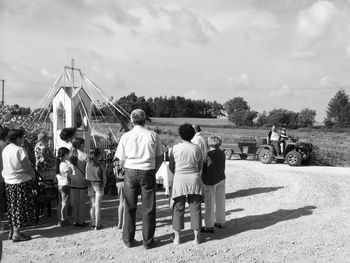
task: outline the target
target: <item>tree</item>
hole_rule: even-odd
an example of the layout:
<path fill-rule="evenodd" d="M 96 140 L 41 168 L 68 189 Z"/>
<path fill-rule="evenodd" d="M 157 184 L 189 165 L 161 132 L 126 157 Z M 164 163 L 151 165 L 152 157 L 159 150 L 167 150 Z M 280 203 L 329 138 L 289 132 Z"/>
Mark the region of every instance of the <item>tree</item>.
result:
<path fill-rule="evenodd" d="M 289 110 L 283 109 L 274 109 L 269 112 L 268 119 L 267 123 L 270 125 L 274 125 L 283 127 L 296 128 L 298 127 L 298 113 Z"/>
<path fill-rule="evenodd" d="M 255 111 L 251 111 L 249 106 L 247 102 L 241 97 L 236 97 L 232 99 L 231 99 L 224 104 L 224 108 L 226 111 L 228 116 L 228 120 L 238 126 L 245 125 L 252 125 L 253 123 L 253 119 L 257 116 L 257 112 Z"/>
<path fill-rule="evenodd" d="M 315 122 L 316 112 L 315 110 L 312 110 L 308 108 L 305 108 L 301 110 L 298 116 L 298 127 L 311 127 L 313 126 Z"/>
<path fill-rule="evenodd" d="M 350 126 L 350 104 L 348 95 L 346 94 L 344 90 L 339 90 L 335 95 L 330 101 L 327 108 L 326 117 L 324 123 L 328 125 L 335 124 L 337 125 Z"/>
<path fill-rule="evenodd" d="M 258 114 L 257 124 L 258 126 L 262 126 L 266 125 L 268 121 L 268 117 L 266 111 L 264 111 L 260 114 Z"/>

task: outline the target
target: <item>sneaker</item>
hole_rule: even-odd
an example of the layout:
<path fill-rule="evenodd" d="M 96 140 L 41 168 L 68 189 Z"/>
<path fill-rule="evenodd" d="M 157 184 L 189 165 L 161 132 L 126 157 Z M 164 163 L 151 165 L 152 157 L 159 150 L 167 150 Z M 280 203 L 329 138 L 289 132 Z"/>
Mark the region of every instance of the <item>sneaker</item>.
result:
<path fill-rule="evenodd" d="M 95 230 L 99 230 L 103 229 L 103 226 L 101 225 L 98 226 L 97 227 L 96 225 Z"/>
<path fill-rule="evenodd" d="M 93 226 L 92 224 L 90 227 L 91 230 L 94 230 L 95 228 L 94 224 Z"/>

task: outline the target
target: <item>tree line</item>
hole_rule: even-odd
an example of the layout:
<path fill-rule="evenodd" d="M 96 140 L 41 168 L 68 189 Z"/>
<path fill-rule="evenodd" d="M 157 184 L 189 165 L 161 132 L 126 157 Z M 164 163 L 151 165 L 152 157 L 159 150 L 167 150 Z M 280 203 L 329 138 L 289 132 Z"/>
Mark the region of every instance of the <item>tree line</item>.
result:
<path fill-rule="evenodd" d="M 143 109 L 148 117 L 182 117 L 205 118 L 218 118 L 223 116 L 227 116 L 228 120 L 236 126 L 269 126 L 276 125 L 282 127 L 292 128 L 311 127 L 315 125 L 316 110 L 305 108 L 298 112 L 281 108 L 277 109 L 273 109 L 268 112 L 264 111 L 260 113 L 252 109 L 244 98 L 240 97 L 236 97 L 227 101 L 223 105 L 215 101 L 197 100 L 188 99 L 180 96 L 146 98 L 143 96 L 139 97 L 133 92 L 112 102 L 119 105 L 129 112 L 137 108 Z M 325 126 L 350 127 L 350 102 L 349 97 L 344 90 L 339 90 L 336 94 L 330 101 L 327 108 L 327 115 L 324 121 Z M 109 108 L 105 103 L 99 105 L 99 111 L 108 115 Z"/>
<path fill-rule="evenodd" d="M 273 109 L 268 112 L 264 111 L 260 113 L 252 109 L 244 98 L 240 97 L 236 97 L 227 101 L 223 105 L 215 101 L 198 100 L 194 100 L 178 96 L 148 98 L 147 100 L 144 96 L 138 96 L 133 92 L 116 100 L 111 97 L 110 102 L 120 106 L 129 112 L 137 108 L 143 109 L 148 117 L 170 117 L 209 118 L 217 118 L 227 116 L 228 120 L 236 126 L 270 126 L 274 125 L 291 128 L 307 127 L 311 127 L 315 124 L 316 110 L 305 108 L 299 112 L 295 112 L 287 109 Z M 339 90 L 329 102 L 324 123 L 328 127 L 350 127 L 350 100 L 348 94 L 343 90 Z M 0 106 L 0 120 L 8 115 L 26 115 L 40 111 L 40 109 L 36 109 L 32 112 L 29 107 L 22 107 L 17 104 L 13 105 Z M 95 104 L 92 111 L 94 116 L 111 116 L 118 115 L 118 111 L 114 110 L 104 102 Z M 45 116 L 47 111 L 52 111 L 52 107 L 49 109 L 45 109 Z"/>

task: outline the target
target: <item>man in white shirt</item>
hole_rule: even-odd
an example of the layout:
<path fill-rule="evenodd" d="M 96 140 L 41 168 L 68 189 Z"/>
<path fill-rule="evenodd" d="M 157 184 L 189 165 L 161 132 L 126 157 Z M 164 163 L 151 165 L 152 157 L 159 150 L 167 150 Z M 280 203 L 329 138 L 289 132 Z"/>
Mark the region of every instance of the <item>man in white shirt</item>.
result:
<path fill-rule="evenodd" d="M 145 112 L 139 108 L 131 112 L 131 120 L 134 126 L 132 130 L 124 134 L 120 140 L 115 155 L 115 159 L 118 158 L 125 170 L 124 182 L 125 202 L 125 222 L 123 228 L 123 241 L 127 247 L 131 247 L 135 246 L 135 237 L 136 214 L 138 195 L 141 189 L 142 201 L 143 227 L 142 226 L 143 238 L 143 244 L 146 250 L 155 246 L 154 236 L 156 223 L 156 207 L 155 184 L 156 182 L 155 175 L 162 162 L 163 154 L 163 149 L 161 140 L 157 133 L 149 130 L 144 127 L 146 118 Z"/>
<path fill-rule="evenodd" d="M 280 144 L 279 146 L 280 139 L 280 135 L 276 129 L 276 126 L 272 126 L 271 129 L 272 130 L 268 133 L 267 140 L 267 144 L 268 144 L 272 145 L 277 155 L 280 155 Z"/>
<path fill-rule="evenodd" d="M 203 160 L 204 160 L 207 153 L 207 145 L 201 133 L 201 129 L 199 125 L 193 125 L 194 130 L 195 128 L 196 133 L 195 135 L 191 141 L 193 144 L 198 145 L 201 150 L 203 158 Z"/>

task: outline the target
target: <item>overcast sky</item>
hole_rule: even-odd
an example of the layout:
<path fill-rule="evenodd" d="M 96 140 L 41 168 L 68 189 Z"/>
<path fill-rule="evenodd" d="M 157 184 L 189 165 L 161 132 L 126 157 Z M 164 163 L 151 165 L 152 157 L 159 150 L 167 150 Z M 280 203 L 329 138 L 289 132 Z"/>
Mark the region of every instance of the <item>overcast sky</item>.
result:
<path fill-rule="evenodd" d="M 0 79 L 5 79 L 6 103 L 35 107 L 58 75 L 62 72 L 65 65 L 70 65 L 71 58 L 75 58 L 76 66 L 80 68 L 111 96 L 118 98 L 135 91 L 138 96 L 148 97 L 178 95 L 194 99 L 216 100 L 221 103 L 238 96 L 245 98 L 252 109 L 260 112 L 282 107 L 288 109 L 298 111 L 306 107 L 317 110 L 317 120 L 323 120 L 328 102 L 342 86 L 349 94 L 350 75 L 350 0 L 325 1 L 303 0 L 113 0 L 0 0 Z"/>

